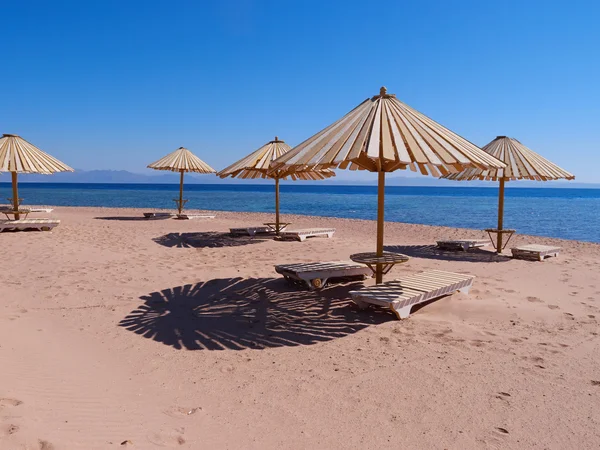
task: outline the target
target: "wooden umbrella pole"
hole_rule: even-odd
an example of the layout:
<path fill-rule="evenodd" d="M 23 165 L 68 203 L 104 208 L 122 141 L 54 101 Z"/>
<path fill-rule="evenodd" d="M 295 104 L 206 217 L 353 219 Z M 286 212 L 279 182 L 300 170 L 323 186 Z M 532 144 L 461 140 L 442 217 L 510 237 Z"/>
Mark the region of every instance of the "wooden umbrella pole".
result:
<path fill-rule="evenodd" d="M 280 234 L 280 208 L 279 187 L 280 180 L 279 178 L 275 178 L 275 204 L 276 208 L 275 223 L 276 221 L 275 227 L 276 235 L 279 236 Z"/>
<path fill-rule="evenodd" d="M 385 172 L 381 169 L 378 173 L 378 203 L 377 226 L 377 256 L 379 257 L 383 256 L 384 234 L 384 206 L 385 184 Z M 383 279 L 383 267 L 381 264 L 377 264 L 376 269 L 376 284 L 382 283 Z"/>
<path fill-rule="evenodd" d="M 504 200 L 504 194 L 505 182 L 504 177 L 500 179 L 499 189 L 498 212 L 498 219 L 497 250 L 498 255 L 502 252 L 503 234 L 502 232 L 503 228 L 503 222 Z"/>
<path fill-rule="evenodd" d="M 18 188 L 18 184 L 17 177 L 18 176 L 17 172 L 11 172 L 12 180 L 13 202 L 13 210 L 18 212 L 19 208 Z M 21 216 L 17 213 L 14 217 L 18 220 Z"/>
<path fill-rule="evenodd" d="M 183 205 L 183 192 L 184 174 L 184 170 L 180 170 L 180 191 L 178 209 L 178 213 L 180 214 L 182 213 Z"/>

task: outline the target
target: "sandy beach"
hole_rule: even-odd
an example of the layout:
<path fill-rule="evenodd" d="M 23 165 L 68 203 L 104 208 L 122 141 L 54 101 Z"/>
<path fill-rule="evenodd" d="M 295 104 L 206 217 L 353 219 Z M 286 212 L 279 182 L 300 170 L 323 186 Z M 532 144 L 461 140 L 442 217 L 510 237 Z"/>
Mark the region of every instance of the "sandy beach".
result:
<path fill-rule="evenodd" d="M 476 275 L 470 295 L 458 294 L 427 304 L 402 321 L 383 309 L 357 310 L 347 295 L 358 283 L 335 285 L 317 293 L 288 286 L 272 267 L 277 263 L 345 259 L 352 253 L 375 249 L 375 222 L 285 215 L 294 226 L 332 226 L 338 229 L 333 239 L 313 239 L 302 243 L 228 237 L 228 227 L 261 224 L 272 219 L 272 215 L 218 212 L 214 220 L 142 220 L 142 210 L 58 207 L 52 214 L 63 222 L 52 232 L 0 233 L 3 266 L 0 275 L 0 449 L 94 449 L 123 448 L 300 449 L 393 448 L 478 449 L 493 448 L 586 449 L 600 446 L 600 244 L 516 235 L 515 243 L 560 244 L 562 253 L 541 263 L 497 257 L 490 252 L 442 253 L 430 248 L 437 238 L 486 237 L 483 232 L 397 223 L 386 223 L 386 249 L 410 255 L 411 261 L 395 268 L 386 279 L 433 268 Z"/>

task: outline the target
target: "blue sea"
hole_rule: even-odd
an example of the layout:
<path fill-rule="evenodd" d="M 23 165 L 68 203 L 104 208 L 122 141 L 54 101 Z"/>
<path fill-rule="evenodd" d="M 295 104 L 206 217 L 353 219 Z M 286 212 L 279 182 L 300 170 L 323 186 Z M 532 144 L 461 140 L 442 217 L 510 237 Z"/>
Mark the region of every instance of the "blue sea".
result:
<path fill-rule="evenodd" d="M 595 242 L 600 242 L 600 189 L 522 188 L 506 188 L 504 228 L 515 228 L 519 233 Z M 386 187 L 386 221 L 482 229 L 497 226 L 497 187 L 393 187 Z M 172 184 L 80 184 L 58 183 L 20 183 L 20 195 L 26 204 L 45 204 L 61 206 L 78 206 L 174 208 L 173 198 L 177 197 L 179 186 Z M 352 186 L 296 183 L 281 185 L 281 210 L 283 214 L 300 214 L 375 220 L 377 207 L 377 186 Z M 274 212 L 274 186 L 265 184 L 191 184 L 185 186 L 185 198 L 189 199 L 187 208 L 229 211 Z M 11 197 L 10 183 L 0 183 L 0 198 Z"/>

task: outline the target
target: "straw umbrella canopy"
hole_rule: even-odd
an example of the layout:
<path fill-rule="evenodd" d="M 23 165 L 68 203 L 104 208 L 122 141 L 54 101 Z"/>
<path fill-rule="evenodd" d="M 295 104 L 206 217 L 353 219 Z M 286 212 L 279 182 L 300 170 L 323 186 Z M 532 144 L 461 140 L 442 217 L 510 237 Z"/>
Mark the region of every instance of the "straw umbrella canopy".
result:
<path fill-rule="evenodd" d="M 226 168 L 217 173 L 220 178 L 224 178 L 228 177 L 244 179 L 264 179 L 269 178 L 275 180 L 275 204 L 276 208 L 275 225 L 276 234 L 279 234 L 281 228 L 280 223 L 280 211 L 279 188 L 280 180 L 290 178 L 293 180 L 320 180 L 332 177 L 336 174 L 332 170 L 326 169 L 321 169 L 315 170 L 311 169 L 295 171 L 284 170 L 280 169 L 271 171 L 271 163 L 276 159 L 283 155 L 292 148 L 276 136 L 275 139 L 267 143 L 252 153 Z"/>
<path fill-rule="evenodd" d="M 480 180 L 499 181 L 498 222 L 497 235 L 496 249 L 499 254 L 502 250 L 503 230 L 504 190 L 506 181 L 527 179 L 526 180 L 546 181 L 562 179 L 573 180 L 575 176 L 549 161 L 522 144 L 516 139 L 503 136 L 498 136 L 481 149 L 505 163 L 506 167 L 485 169 L 475 168 L 469 168 L 457 173 L 449 174 L 442 177 L 451 180 Z"/>
<path fill-rule="evenodd" d="M 439 176 L 459 171 L 469 167 L 486 169 L 505 167 L 502 163 L 473 144 L 400 101 L 393 95 L 387 93 L 386 88 L 382 87 L 379 94 L 364 101 L 339 120 L 302 143 L 276 160 L 272 166 L 279 170 L 296 170 L 336 168 L 377 172 L 378 176 L 377 257 L 383 257 L 384 198 L 385 173 L 407 168 L 428 175 Z M 376 282 L 381 284 L 383 273 L 383 264 L 377 264 Z"/>
<path fill-rule="evenodd" d="M 0 140 L 0 172 L 10 172 L 12 176 L 12 188 L 13 196 L 11 200 L 15 212 L 19 211 L 18 178 L 18 173 L 32 173 L 49 174 L 68 171 L 73 172 L 73 169 L 50 155 L 44 152 L 19 136 L 12 134 L 4 134 Z M 20 215 L 16 213 L 14 218 L 19 219 Z"/>
<path fill-rule="evenodd" d="M 146 167 L 158 170 L 166 170 L 180 173 L 180 192 L 179 199 L 174 199 L 178 207 L 178 213 L 181 214 L 184 205 L 183 194 L 184 172 L 194 172 L 204 174 L 213 173 L 217 172 L 211 167 L 196 156 L 191 151 L 181 146 L 180 148 L 153 163 L 150 164 Z"/>

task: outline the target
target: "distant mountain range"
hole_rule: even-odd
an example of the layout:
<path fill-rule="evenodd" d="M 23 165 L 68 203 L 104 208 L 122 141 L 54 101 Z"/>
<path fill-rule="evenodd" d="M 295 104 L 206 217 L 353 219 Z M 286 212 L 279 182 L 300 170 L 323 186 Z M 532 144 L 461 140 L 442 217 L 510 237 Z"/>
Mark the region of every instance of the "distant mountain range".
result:
<path fill-rule="evenodd" d="M 73 173 L 59 173 L 51 175 L 27 174 L 19 175 L 19 182 L 54 183 L 121 183 L 144 184 L 179 184 L 179 173 L 138 174 L 123 170 L 95 170 L 89 171 L 77 170 Z M 386 186 L 429 186 L 442 187 L 446 186 L 479 187 L 494 187 L 495 183 L 480 181 L 460 182 L 445 180 L 424 176 L 397 176 L 391 174 L 386 177 Z M 199 175 L 191 173 L 185 175 L 185 182 L 191 184 L 247 184 L 251 183 L 272 184 L 271 180 L 243 180 L 227 178 L 223 180 L 213 175 Z M 520 181 L 515 183 L 509 183 L 509 186 L 522 187 L 586 188 L 600 188 L 600 183 L 587 183 L 560 181 L 544 183 L 532 181 Z M 371 180 L 357 179 L 353 180 L 348 178 L 338 179 L 334 178 L 322 181 L 311 181 L 311 183 L 346 185 L 375 185 L 377 181 L 374 175 Z M 10 177 L 2 175 L 0 179 L 1 183 L 10 182 Z"/>

